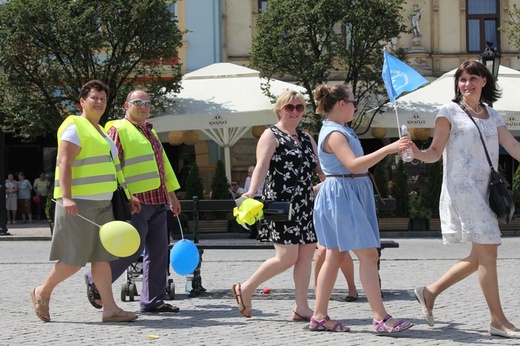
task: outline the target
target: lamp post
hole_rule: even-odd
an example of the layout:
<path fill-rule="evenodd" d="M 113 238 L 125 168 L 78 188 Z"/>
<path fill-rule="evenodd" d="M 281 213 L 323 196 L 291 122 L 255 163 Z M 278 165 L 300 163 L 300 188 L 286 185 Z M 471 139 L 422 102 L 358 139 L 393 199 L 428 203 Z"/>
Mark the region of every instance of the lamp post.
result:
<path fill-rule="evenodd" d="M 501 55 L 493 45 L 494 42 L 486 41 L 487 46 L 484 52 L 480 56 L 480 60 L 488 69 L 492 74 L 497 81 L 498 79 L 500 61 Z"/>
<path fill-rule="evenodd" d="M 501 55 L 493 45 L 494 42 L 490 41 L 486 41 L 486 47 L 484 52 L 480 56 L 480 61 L 486 66 L 493 76 L 496 82 L 498 79 Z M 493 107 L 492 102 L 488 106 Z"/>
<path fill-rule="evenodd" d="M 5 235 L 11 235 L 8 231 L 6 223 L 6 198 L 5 175 L 5 152 L 4 133 L 3 129 L 5 114 L 2 112 L 0 112 L 0 236 Z"/>

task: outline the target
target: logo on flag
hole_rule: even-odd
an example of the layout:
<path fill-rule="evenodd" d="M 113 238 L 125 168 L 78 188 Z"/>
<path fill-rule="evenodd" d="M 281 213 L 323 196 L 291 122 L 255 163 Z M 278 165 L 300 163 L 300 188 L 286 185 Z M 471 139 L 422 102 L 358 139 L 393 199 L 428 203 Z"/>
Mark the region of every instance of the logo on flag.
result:
<path fill-rule="evenodd" d="M 390 54 L 389 55 L 385 49 L 384 51 L 384 60 L 382 74 L 383 81 L 388 94 L 389 98 L 392 103 L 395 103 L 395 99 L 404 92 L 408 92 L 412 91 L 429 82 L 412 68 Z"/>

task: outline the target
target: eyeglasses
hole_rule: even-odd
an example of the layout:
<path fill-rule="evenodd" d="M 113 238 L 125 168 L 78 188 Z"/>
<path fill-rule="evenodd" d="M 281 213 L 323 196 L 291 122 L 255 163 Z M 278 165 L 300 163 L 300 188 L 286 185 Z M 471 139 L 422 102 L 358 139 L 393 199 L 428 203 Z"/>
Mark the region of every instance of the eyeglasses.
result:
<path fill-rule="evenodd" d="M 352 103 L 355 109 L 356 107 L 357 109 L 357 100 L 352 100 L 344 99 L 343 101 L 347 103 Z"/>
<path fill-rule="evenodd" d="M 304 110 L 305 106 L 302 104 L 295 105 L 291 104 L 287 104 L 283 106 L 283 109 L 287 112 L 293 112 L 296 108 L 296 110 L 298 113 L 302 113 Z"/>
<path fill-rule="evenodd" d="M 94 97 L 90 96 L 91 97 L 87 97 L 96 103 L 100 102 L 101 103 L 106 103 L 107 101 L 107 99 L 105 98 Z"/>
<path fill-rule="evenodd" d="M 236 183 L 232 183 L 232 186 L 237 186 L 239 184 Z"/>
<path fill-rule="evenodd" d="M 138 107 L 144 106 L 146 107 L 150 107 L 151 103 L 151 101 L 135 100 L 130 100 L 128 102 L 133 104 Z"/>

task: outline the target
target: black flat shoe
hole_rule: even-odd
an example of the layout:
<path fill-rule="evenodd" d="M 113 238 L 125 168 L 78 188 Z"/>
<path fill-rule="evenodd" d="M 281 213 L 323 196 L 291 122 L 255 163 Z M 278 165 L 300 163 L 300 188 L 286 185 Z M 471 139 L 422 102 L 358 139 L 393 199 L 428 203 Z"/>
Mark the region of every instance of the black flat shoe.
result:
<path fill-rule="evenodd" d="M 347 295 L 345 299 L 346 302 L 353 302 L 357 300 L 358 298 L 358 294 L 355 295 L 357 296 L 351 296 Z"/>
<path fill-rule="evenodd" d="M 142 309 L 140 310 L 141 312 L 152 313 L 161 313 L 165 312 L 170 313 L 178 313 L 180 310 L 181 309 L 177 307 L 167 303 L 166 303 L 159 307 Z"/>

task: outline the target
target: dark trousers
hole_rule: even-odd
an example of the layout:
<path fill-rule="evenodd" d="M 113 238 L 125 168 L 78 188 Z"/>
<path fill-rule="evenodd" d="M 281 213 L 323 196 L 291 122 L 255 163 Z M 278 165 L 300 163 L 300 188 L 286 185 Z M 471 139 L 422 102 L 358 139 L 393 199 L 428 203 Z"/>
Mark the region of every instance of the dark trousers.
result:
<path fill-rule="evenodd" d="M 116 281 L 127 269 L 132 263 L 136 262 L 145 250 L 143 261 L 143 266 L 142 289 L 140 296 L 140 309 L 147 309 L 154 308 L 163 304 L 166 294 L 166 287 L 169 259 L 169 237 L 167 227 L 167 205 L 149 205 L 141 204 L 141 212 L 132 215 L 131 223 L 139 232 L 141 239 L 141 245 L 134 255 L 126 257 L 110 262 L 112 273 L 112 282 Z M 92 284 L 92 281 L 90 270 L 88 273 L 89 280 Z"/>

